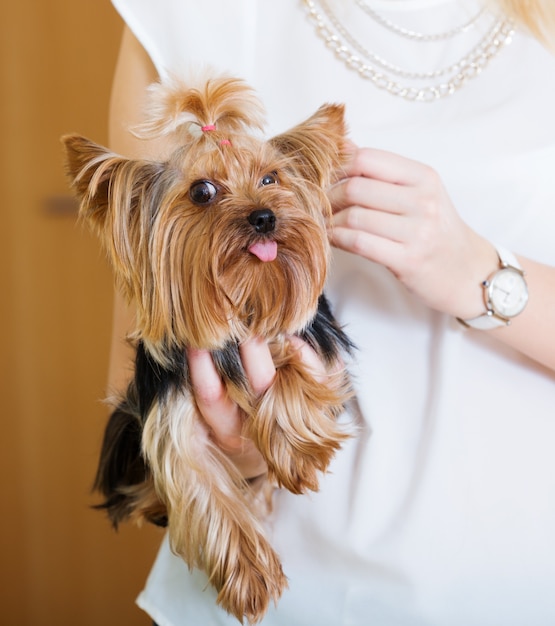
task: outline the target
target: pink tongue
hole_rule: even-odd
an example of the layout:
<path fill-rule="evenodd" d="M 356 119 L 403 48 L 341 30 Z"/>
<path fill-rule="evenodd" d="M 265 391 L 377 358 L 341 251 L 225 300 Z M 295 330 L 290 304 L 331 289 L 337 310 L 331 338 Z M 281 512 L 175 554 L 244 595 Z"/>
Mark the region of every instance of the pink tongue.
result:
<path fill-rule="evenodd" d="M 249 252 L 250 252 L 264 262 L 267 262 L 275 260 L 277 253 L 277 243 L 274 241 L 269 241 L 265 242 L 259 242 L 252 245 L 248 248 Z"/>

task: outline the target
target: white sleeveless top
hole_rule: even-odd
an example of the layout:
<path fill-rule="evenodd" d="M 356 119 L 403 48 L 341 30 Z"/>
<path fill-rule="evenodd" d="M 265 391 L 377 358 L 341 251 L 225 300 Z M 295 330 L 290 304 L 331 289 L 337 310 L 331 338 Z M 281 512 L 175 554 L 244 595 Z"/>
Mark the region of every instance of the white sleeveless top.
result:
<path fill-rule="evenodd" d="M 300 497 L 278 491 L 269 530 L 289 580 L 289 589 L 263 621 L 264 626 L 547 626 L 555 623 L 555 375 L 524 357 L 495 343 L 488 333 L 468 331 L 447 316 L 427 309 L 383 268 L 349 254 L 336 251 L 328 290 L 339 318 L 358 348 L 353 369 L 363 427 L 359 436 L 345 445 L 315 494 Z M 440 174 L 463 219 L 480 234 L 517 253 L 555 266 L 555 60 L 536 41 L 520 32 L 478 77 L 453 96 L 430 103 L 408 102 L 384 92 L 346 67 L 320 39 L 299 0 L 112 0 L 120 13 L 149 53 L 160 74 L 188 74 L 210 66 L 243 77 L 257 89 L 267 109 L 271 132 L 283 131 L 307 117 L 324 102 L 345 102 L 352 139 L 358 144 L 390 150 L 431 165 Z M 164 544 L 138 602 L 161 626 L 238 624 L 215 605 L 215 594 L 200 571 L 190 571 Z M 367 47 L 406 68 L 443 66 L 450 54 L 468 50 L 468 34 L 458 35 L 415 58 L 422 44 L 390 34 L 349 0 L 327 2 Z M 369 5 L 394 22 L 429 32 L 446 31 L 477 11 L 475 0 L 366 0 Z"/>

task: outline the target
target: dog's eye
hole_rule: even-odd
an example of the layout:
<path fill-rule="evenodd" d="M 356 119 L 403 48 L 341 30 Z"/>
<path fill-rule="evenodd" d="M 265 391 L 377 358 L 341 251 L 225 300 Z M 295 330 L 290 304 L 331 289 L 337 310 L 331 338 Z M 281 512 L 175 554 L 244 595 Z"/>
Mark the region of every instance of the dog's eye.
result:
<path fill-rule="evenodd" d="M 212 182 L 205 180 L 201 180 L 192 184 L 189 191 L 190 198 L 194 203 L 203 205 L 211 203 L 216 198 L 218 191 L 216 186 Z"/>
<path fill-rule="evenodd" d="M 273 172 L 266 175 L 261 179 L 260 184 L 261 186 L 265 186 L 277 184 L 279 183 L 277 175 L 277 172 Z"/>

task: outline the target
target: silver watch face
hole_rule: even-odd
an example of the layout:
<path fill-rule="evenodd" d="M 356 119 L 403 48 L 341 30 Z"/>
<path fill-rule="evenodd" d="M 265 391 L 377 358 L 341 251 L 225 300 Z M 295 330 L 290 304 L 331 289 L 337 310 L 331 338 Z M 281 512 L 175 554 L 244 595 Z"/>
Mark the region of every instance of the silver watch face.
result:
<path fill-rule="evenodd" d="M 505 318 L 510 318 L 514 317 L 523 311 L 528 301 L 528 290 L 526 282 L 521 272 L 512 267 L 508 267 L 499 270 L 489 279 L 487 289 L 488 303 L 495 314 Z"/>

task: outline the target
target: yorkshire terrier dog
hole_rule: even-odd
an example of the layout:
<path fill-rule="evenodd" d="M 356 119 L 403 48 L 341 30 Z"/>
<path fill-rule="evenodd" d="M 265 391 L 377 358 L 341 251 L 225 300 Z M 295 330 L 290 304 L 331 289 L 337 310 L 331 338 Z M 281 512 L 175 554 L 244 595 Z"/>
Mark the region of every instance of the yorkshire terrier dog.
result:
<path fill-rule="evenodd" d="M 191 567 L 202 568 L 218 593 L 217 602 L 236 618 L 254 623 L 262 619 L 271 601 L 277 602 L 287 583 L 279 558 L 266 537 L 259 504 L 260 494 L 216 445 L 194 402 L 185 348 L 208 349 L 230 396 L 244 411 L 244 436 L 252 439 L 267 463 L 267 484 L 287 489 L 296 494 L 318 489 L 318 474 L 325 471 L 347 434 L 336 420 L 351 393 L 343 357 L 351 351 L 352 344 L 334 319 L 323 293 L 330 253 L 326 227 L 331 210 L 325 190 L 338 178 L 346 153 L 346 132 L 342 105 L 326 105 L 288 132 L 263 140 L 263 107 L 250 87 L 236 78 L 216 77 L 194 90 L 175 81 L 153 86 L 149 120 L 135 132 L 142 137 L 166 137 L 170 156 L 160 162 L 123 158 L 79 135 L 64 136 L 68 172 L 80 204 L 80 215 L 96 230 L 109 256 L 117 283 L 137 311 L 135 376 L 125 395 L 115 407 L 106 429 L 95 486 L 104 496 L 103 505 L 115 526 L 125 519 L 167 525 L 172 549 Z M 239 344 L 252 336 L 268 340 L 277 370 L 271 387 L 259 397 L 251 391 L 239 354 Z M 295 335 L 311 345 L 327 368 L 326 381 L 316 377 L 301 359 Z"/>

